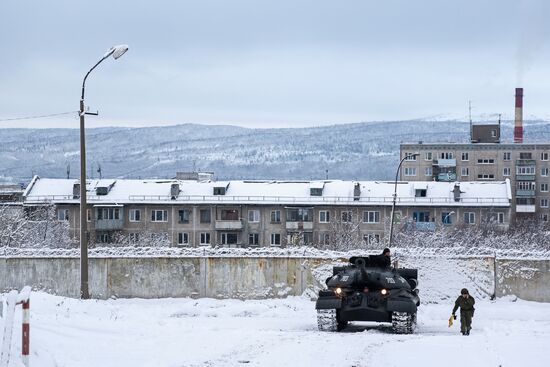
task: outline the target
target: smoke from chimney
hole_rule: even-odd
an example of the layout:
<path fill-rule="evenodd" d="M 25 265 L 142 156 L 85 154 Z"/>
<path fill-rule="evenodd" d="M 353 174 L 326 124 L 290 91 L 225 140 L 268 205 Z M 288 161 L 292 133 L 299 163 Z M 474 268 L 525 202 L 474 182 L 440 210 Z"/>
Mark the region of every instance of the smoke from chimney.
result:
<path fill-rule="evenodd" d="M 523 143 L 523 128 L 522 124 L 523 120 L 523 88 L 515 88 L 515 114 L 514 137 L 514 143 Z"/>

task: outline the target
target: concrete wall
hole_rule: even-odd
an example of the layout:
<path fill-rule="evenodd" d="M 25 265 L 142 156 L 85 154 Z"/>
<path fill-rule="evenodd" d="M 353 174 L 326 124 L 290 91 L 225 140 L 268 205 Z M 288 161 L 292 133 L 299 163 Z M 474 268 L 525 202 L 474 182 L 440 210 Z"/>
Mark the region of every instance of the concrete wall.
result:
<path fill-rule="evenodd" d="M 108 298 L 112 296 L 149 298 L 174 297 L 250 298 L 256 299 L 275 298 L 306 294 L 314 296 L 331 272 L 336 260 L 315 258 L 190 257 L 143 257 L 139 258 L 90 258 L 90 290 L 94 298 Z M 528 300 L 550 302 L 550 260 L 497 260 L 496 266 L 493 258 L 453 259 L 436 257 L 430 258 L 405 258 L 400 265 L 418 267 L 420 271 L 420 288 L 423 301 L 428 302 L 447 301 L 454 298 L 462 287 L 467 286 L 475 297 L 481 297 L 513 295 Z M 79 258 L 0 258 L 0 292 L 29 285 L 36 289 L 63 296 L 79 297 Z"/>
<path fill-rule="evenodd" d="M 544 302 L 550 302 L 550 260 L 498 260 L 496 264 L 497 280 L 497 296 L 515 295 L 519 298 L 535 301 Z"/>
<path fill-rule="evenodd" d="M 218 258 L 195 258 L 91 258 L 89 266 L 90 292 L 94 298 L 125 297 L 155 298 L 166 297 L 257 298 L 276 298 L 301 294 L 308 288 L 318 283 L 311 273 L 310 266 L 316 266 L 327 261 L 320 259 L 290 258 L 240 258 L 236 257 Z M 0 291 L 16 288 L 21 288 L 25 285 L 63 296 L 78 297 L 80 289 L 79 266 L 79 258 L 0 258 Z"/>

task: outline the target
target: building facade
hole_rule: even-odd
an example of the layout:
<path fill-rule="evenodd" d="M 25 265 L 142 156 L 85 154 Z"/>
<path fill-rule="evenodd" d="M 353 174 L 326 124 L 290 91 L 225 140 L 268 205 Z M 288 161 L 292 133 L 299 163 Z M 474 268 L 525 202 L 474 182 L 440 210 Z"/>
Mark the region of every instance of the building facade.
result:
<path fill-rule="evenodd" d="M 329 245 L 343 236 L 370 243 L 385 242 L 389 230 L 394 188 L 394 182 L 360 181 L 303 181 L 299 182 L 267 181 L 204 181 L 175 179 L 171 180 L 88 180 L 87 185 L 88 198 L 87 221 L 91 240 L 100 243 L 118 242 L 120 238 L 129 243 L 148 241 L 163 241 L 175 246 L 281 246 L 292 244 Z M 488 223 L 504 229 L 509 226 L 511 194 L 509 180 L 486 183 L 473 182 L 460 184 L 445 182 L 398 182 L 395 221 L 396 230 L 405 226 L 420 230 L 434 230 L 438 227 L 472 226 Z M 24 205 L 27 210 L 46 205 L 54 205 L 59 221 L 68 221 L 72 237 L 76 239 L 79 235 L 79 181 L 67 179 L 43 179 L 35 177 L 24 192 Z"/>
<path fill-rule="evenodd" d="M 416 143 L 412 144 L 401 144 L 400 149 L 401 159 L 410 156 L 415 152 L 419 155 L 405 160 L 400 168 L 400 177 L 404 180 L 412 181 L 463 182 L 475 181 L 482 182 L 494 182 L 510 179 L 512 194 L 512 222 L 533 221 L 548 222 L 550 195 L 549 187 L 550 181 L 549 173 L 550 167 L 550 144 L 534 144 L 516 143 L 512 144 L 484 143 L 457 144 L 452 143 Z"/>

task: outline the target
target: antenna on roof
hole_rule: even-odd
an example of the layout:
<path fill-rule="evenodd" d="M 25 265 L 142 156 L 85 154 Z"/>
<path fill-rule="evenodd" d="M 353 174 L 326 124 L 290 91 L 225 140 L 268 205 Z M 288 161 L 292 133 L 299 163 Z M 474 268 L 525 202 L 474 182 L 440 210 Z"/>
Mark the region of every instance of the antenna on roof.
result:
<path fill-rule="evenodd" d="M 470 99 L 468 102 L 469 113 L 469 117 L 470 133 L 470 140 L 471 142 L 473 138 L 472 133 L 472 104 Z"/>
<path fill-rule="evenodd" d="M 97 171 L 99 174 L 99 178 L 101 181 L 102 177 L 102 173 L 101 166 L 98 162 L 98 167 Z"/>
<path fill-rule="evenodd" d="M 67 179 L 71 178 L 70 177 L 70 163 L 68 163 L 66 167 Z"/>
<path fill-rule="evenodd" d="M 326 180 L 328 180 L 328 169 L 325 170 L 326 176 Z"/>

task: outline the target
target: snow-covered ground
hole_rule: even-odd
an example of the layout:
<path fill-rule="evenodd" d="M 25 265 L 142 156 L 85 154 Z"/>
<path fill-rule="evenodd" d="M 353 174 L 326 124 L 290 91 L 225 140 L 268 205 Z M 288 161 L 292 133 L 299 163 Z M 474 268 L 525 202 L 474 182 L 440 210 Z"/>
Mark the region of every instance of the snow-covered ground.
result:
<path fill-rule="evenodd" d="M 322 333 L 317 330 L 314 303 L 305 297 L 264 300 L 165 299 L 155 300 L 131 299 L 83 301 L 33 292 L 31 299 L 31 366 L 49 367 L 108 366 L 174 366 L 406 366 L 548 366 L 547 349 L 550 342 L 550 304 L 522 301 L 509 298 L 494 301 L 478 300 L 472 333 L 469 337 L 460 335 L 458 324 L 447 327 L 452 303 L 434 303 L 422 305 L 419 310 L 419 325 L 416 335 L 392 335 L 384 325 L 353 325 L 350 330 L 340 333 Z M 20 350 L 20 327 L 16 327 L 12 355 Z M 17 309 L 16 326 L 21 324 L 21 312 Z"/>

